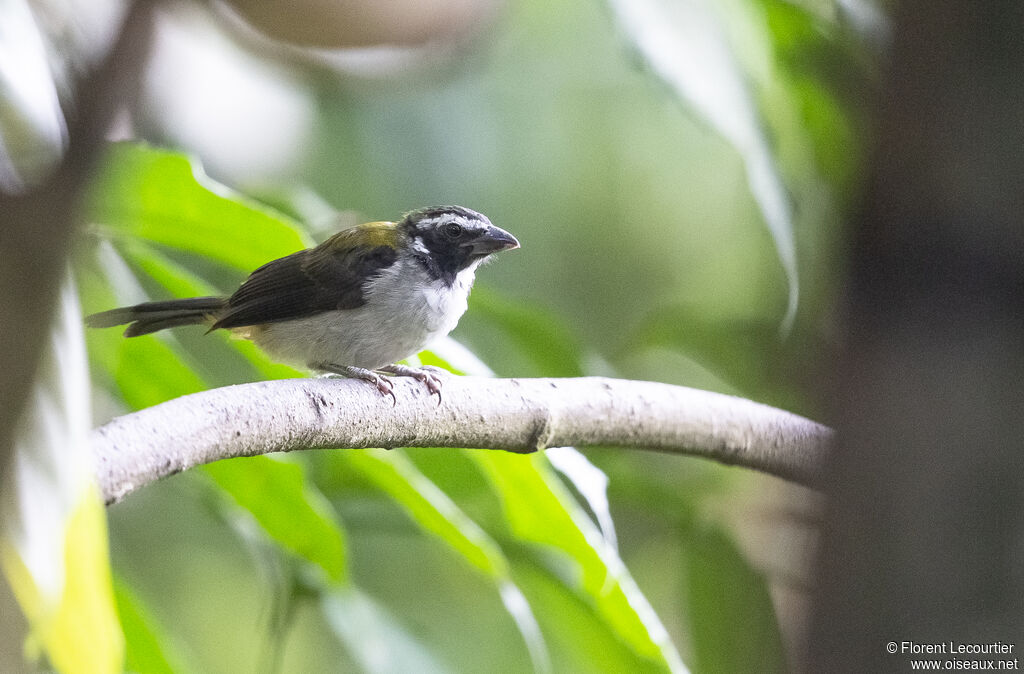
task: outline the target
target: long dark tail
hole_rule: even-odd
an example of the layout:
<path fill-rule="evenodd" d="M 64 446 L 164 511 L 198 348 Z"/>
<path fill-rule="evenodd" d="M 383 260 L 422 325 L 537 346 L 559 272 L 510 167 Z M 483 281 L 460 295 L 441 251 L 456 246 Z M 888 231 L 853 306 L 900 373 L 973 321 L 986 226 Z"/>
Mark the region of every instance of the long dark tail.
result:
<path fill-rule="evenodd" d="M 220 297 L 199 297 L 193 298 L 141 303 L 133 306 L 114 309 L 86 316 L 85 321 L 88 326 L 96 328 L 103 328 L 126 324 L 130 324 L 123 333 L 127 337 L 140 336 L 168 328 L 189 325 L 212 323 L 212 319 L 225 305 L 227 299 Z"/>

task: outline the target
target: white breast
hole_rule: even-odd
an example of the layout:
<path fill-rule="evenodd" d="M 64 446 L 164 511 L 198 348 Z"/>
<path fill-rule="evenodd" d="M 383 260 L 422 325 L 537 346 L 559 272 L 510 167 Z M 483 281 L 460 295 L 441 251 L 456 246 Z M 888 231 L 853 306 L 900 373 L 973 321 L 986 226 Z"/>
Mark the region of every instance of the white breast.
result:
<path fill-rule="evenodd" d="M 366 305 L 356 309 L 327 312 L 308 318 L 270 324 L 251 332 L 250 338 L 274 359 L 305 367 L 321 362 L 375 369 L 411 356 L 451 331 L 467 308 L 467 300 L 475 275 L 476 264 L 458 274 L 452 287 L 430 278 L 420 264 L 412 260 L 402 260 L 389 268 L 366 287 Z"/>

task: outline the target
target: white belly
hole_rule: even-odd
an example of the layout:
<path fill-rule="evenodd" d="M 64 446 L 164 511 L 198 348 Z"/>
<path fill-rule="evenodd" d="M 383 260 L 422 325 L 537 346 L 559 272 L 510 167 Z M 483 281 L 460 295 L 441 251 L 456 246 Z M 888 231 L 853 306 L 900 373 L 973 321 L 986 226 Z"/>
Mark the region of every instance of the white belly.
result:
<path fill-rule="evenodd" d="M 461 272 L 451 289 L 439 281 L 432 281 L 416 262 L 395 264 L 368 285 L 366 293 L 367 304 L 356 309 L 325 312 L 312 317 L 264 325 L 251 330 L 249 337 L 275 360 L 303 367 L 314 367 L 319 363 L 376 369 L 413 355 L 452 330 L 466 309 L 468 294 L 474 279 L 475 267 Z"/>

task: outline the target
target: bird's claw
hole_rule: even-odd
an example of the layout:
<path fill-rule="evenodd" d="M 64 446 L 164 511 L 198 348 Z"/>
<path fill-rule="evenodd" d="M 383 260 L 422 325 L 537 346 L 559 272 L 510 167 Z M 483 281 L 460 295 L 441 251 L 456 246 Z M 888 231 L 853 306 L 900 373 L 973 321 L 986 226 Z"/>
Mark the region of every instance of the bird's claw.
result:
<path fill-rule="evenodd" d="M 374 385 L 382 395 L 387 395 L 392 398 L 393 406 L 397 406 L 397 398 L 394 392 L 394 384 L 384 373 L 395 376 L 411 377 L 425 385 L 430 395 L 437 395 L 439 407 L 441 403 L 441 390 L 443 382 L 441 376 L 449 373 L 445 370 L 431 366 L 417 367 L 395 364 L 383 367 L 376 371 L 353 366 L 345 366 L 328 363 L 315 363 L 310 365 L 311 369 L 321 370 L 336 375 L 359 379 Z"/>
<path fill-rule="evenodd" d="M 441 395 L 442 381 L 437 375 L 422 369 L 418 374 L 412 376 L 426 386 L 430 395 L 437 395 L 437 405 L 440 406 L 441 402 Z"/>
<path fill-rule="evenodd" d="M 397 398 L 393 390 L 394 386 L 393 382 L 387 377 L 367 369 L 353 366 L 346 366 L 329 363 L 313 363 L 309 367 L 329 373 L 325 376 L 339 376 L 347 378 L 355 378 L 372 384 L 383 395 L 388 395 L 392 398 L 393 406 L 397 406 Z"/>
<path fill-rule="evenodd" d="M 437 395 L 438 400 L 437 404 L 439 407 L 442 401 L 441 392 L 443 381 L 437 374 L 445 371 L 441 369 L 429 366 L 419 367 L 413 367 L 394 364 L 381 370 L 397 376 L 405 376 L 413 378 L 425 385 L 428 391 L 429 395 Z"/>
<path fill-rule="evenodd" d="M 370 383 L 373 384 L 382 395 L 389 395 L 392 399 L 393 407 L 397 405 L 397 398 L 394 392 L 394 384 L 390 379 L 384 376 L 373 373 L 371 373 L 373 378 L 369 378 L 365 379 Z"/>

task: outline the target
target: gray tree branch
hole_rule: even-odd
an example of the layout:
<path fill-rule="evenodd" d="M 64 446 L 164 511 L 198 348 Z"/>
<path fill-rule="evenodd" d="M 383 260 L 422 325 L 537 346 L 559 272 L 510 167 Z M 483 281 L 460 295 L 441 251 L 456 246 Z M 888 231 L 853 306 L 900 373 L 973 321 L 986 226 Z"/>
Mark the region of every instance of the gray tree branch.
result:
<path fill-rule="evenodd" d="M 225 387 L 190 395 L 114 419 L 93 432 L 92 445 L 99 483 L 106 502 L 115 503 L 142 486 L 192 467 L 221 459 L 300 449 L 392 447 L 464 447 L 529 452 L 566 445 L 606 445 L 648 449 L 698 456 L 753 469 L 812 486 L 834 435 L 829 428 L 793 414 L 740 398 L 660 383 L 597 378 L 555 379 L 496 379 L 454 376 L 446 378 L 440 406 L 420 383 L 403 377 L 395 380 L 396 405 L 362 381 L 324 378 L 279 380 Z"/>

